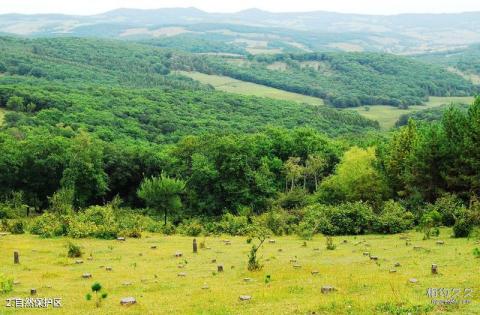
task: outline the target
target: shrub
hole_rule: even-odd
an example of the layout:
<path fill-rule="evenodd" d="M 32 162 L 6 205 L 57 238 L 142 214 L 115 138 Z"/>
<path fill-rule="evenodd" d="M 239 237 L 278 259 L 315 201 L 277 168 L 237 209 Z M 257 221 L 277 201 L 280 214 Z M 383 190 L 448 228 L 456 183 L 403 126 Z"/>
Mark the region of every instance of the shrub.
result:
<path fill-rule="evenodd" d="M 44 214 L 33 219 L 30 229 L 30 233 L 37 235 L 41 237 L 48 238 L 58 236 L 66 235 L 67 228 L 64 222 L 63 218 L 59 217 L 59 216 L 49 212 L 44 213 Z"/>
<path fill-rule="evenodd" d="M 4 275 L 3 273 L 0 273 L 0 293 L 8 293 L 12 291 L 13 289 L 13 279 Z"/>
<path fill-rule="evenodd" d="M 166 223 L 168 224 L 161 224 L 161 232 L 166 235 L 172 235 L 176 232 L 176 228 L 175 227 L 172 223 L 168 222 Z"/>
<path fill-rule="evenodd" d="M 67 253 L 68 257 L 73 258 L 77 258 L 82 256 L 82 252 L 80 246 L 77 245 L 71 242 L 70 241 L 67 245 L 68 251 Z"/>
<path fill-rule="evenodd" d="M 424 231 L 424 239 L 428 239 L 432 236 L 435 236 L 432 234 L 432 230 L 440 225 L 442 221 L 442 217 L 440 213 L 439 212 L 435 210 L 430 210 L 432 211 L 426 212 L 421 216 L 419 228 Z"/>
<path fill-rule="evenodd" d="M 24 222 L 21 220 L 13 220 L 9 222 L 8 223 L 8 231 L 13 234 L 21 234 L 25 233 L 24 228 Z"/>
<path fill-rule="evenodd" d="M 325 215 L 329 223 L 319 227 L 320 231 L 324 234 L 329 235 L 353 235 L 362 234 L 368 231 L 372 225 L 373 217 L 373 210 L 369 205 L 363 202 L 349 203 L 351 202 L 335 206 L 326 207 Z"/>
<path fill-rule="evenodd" d="M 79 213 L 70 224 L 68 235 L 74 238 L 93 237 L 104 239 L 112 239 L 117 237 L 118 233 L 118 226 L 112 208 L 108 206 L 93 206 L 86 209 L 83 213 Z"/>
<path fill-rule="evenodd" d="M 380 215 L 374 220 L 373 225 L 376 232 L 388 234 L 400 233 L 409 229 L 412 228 L 414 222 L 414 218 L 413 214 L 409 212 L 400 204 L 391 200 L 386 202 Z"/>
<path fill-rule="evenodd" d="M 143 230 L 150 224 L 150 221 L 144 216 L 125 211 L 122 212 L 116 215 L 116 219 L 118 228 L 118 234 L 122 236 L 134 238 L 141 238 Z"/>
<path fill-rule="evenodd" d="M 470 219 L 466 216 L 460 216 L 456 221 L 453 227 L 453 235 L 455 238 L 468 237 L 473 229 L 473 225 Z"/>
<path fill-rule="evenodd" d="M 296 218 L 284 210 L 273 210 L 265 213 L 255 218 L 255 224 L 263 226 L 269 229 L 274 235 L 281 236 L 285 234 L 290 234 L 292 231 L 295 224 Z"/>
<path fill-rule="evenodd" d="M 22 192 L 11 192 L 7 198 L 4 202 L 0 203 L 0 218 L 15 219 L 26 217 L 28 212 L 28 206 L 24 204 L 23 199 L 24 201 L 24 196 Z"/>
<path fill-rule="evenodd" d="M 280 207 L 284 209 L 295 209 L 302 208 L 306 206 L 310 203 L 309 196 L 306 190 L 299 188 L 294 188 L 294 189 L 285 193 L 280 194 L 279 198 L 277 199 L 276 204 Z"/>
<path fill-rule="evenodd" d="M 337 247 L 336 246 L 333 242 L 333 238 L 331 236 L 327 236 L 326 239 L 326 249 L 329 250 L 333 250 Z"/>
<path fill-rule="evenodd" d="M 473 253 L 473 254 L 475 258 L 480 258 L 480 249 L 478 248 L 474 248 Z"/>
<path fill-rule="evenodd" d="M 74 190 L 69 188 L 63 188 L 53 194 L 53 196 L 48 198 L 50 206 L 49 210 L 54 213 L 61 214 L 73 214 Z"/>
<path fill-rule="evenodd" d="M 189 236 L 199 236 L 203 231 L 203 227 L 199 220 L 195 219 L 190 219 L 192 220 L 187 220 L 183 221 L 181 225 L 178 227 L 178 231 L 182 234 Z"/>
<path fill-rule="evenodd" d="M 455 195 L 451 194 L 445 194 L 445 195 L 437 199 L 433 205 L 429 205 L 428 208 L 429 211 L 434 210 L 441 214 L 442 218 L 442 224 L 446 226 L 453 226 L 455 223 L 455 218 L 460 215 L 465 211 L 465 208 L 461 201 Z"/>
<path fill-rule="evenodd" d="M 229 213 L 225 213 L 218 224 L 218 229 L 220 233 L 224 233 L 232 235 L 244 235 L 247 233 L 249 225 L 247 217 L 243 216 L 236 216 Z"/>

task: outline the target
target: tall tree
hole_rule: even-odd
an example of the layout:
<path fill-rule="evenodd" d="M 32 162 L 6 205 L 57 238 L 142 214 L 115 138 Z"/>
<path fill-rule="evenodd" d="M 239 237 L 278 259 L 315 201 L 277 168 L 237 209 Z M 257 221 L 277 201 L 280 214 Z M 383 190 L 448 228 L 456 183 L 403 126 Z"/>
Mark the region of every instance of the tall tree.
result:
<path fill-rule="evenodd" d="M 171 178 L 163 174 L 159 177 L 153 177 L 144 179 L 137 192 L 139 197 L 145 201 L 148 206 L 157 211 L 164 213 L 164 224 L 167 225 L 167 216 L 169 211 L 172 213 L 182 209 L 182 204 L 180 196 L 185 191 L 185 182 L 182 180 Z"/>
<path fill-rule="evenodd" d="M 63 177 L 61 181 L 62 187 L 66 188 L 73 189 L 74 193 L 74 205 L 77 207 L 83 207 L 96 201 L 105 194 L 108 188 L 107 183 L 107 177 L 103 167 L 103 146 L 97 141 L 93 139 L 85 132 L 82 132 L 74 138 L 71 146 L 67 154 L 68 158 L 67 166 L 63 173 Z"/>

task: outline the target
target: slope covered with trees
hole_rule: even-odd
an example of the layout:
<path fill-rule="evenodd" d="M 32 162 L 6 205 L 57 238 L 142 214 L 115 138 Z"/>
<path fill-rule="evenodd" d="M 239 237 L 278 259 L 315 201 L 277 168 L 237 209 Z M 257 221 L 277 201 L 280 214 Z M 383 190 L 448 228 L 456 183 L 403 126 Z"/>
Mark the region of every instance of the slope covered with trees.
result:
<path fill-rule="evenodd" d="M 2 67 L 0 81 L 0 107 L 8 109 L 0 134 L 0 217 L 14 221 L 2 221 L 2 230 L 23 231 L 23 217 L 48 211 L 35 220 L 30 230 L 38 235 L 111 238 L 120 233 L 137 236 L 149 221 L 155 230 L 159 226 L 139 214 L 149 213 L 167 223 L 161 230 L 169 234 L 177 227 L 169 226 L 172 222 L 187 234 L 212 233 L 246 234 L 252 226 L 262 226 L 278 234 L 295 232 L 307 238 L 318 232 L 328 234 L 394 233 L 406 230 L 418 222 L 430 237 L 430 229 L 440 224 L 453 225 L 455 236 L 466 236 L 480 220 L 478 198 L 480 194 L 478 138 L 480 98 L 465 112 L 449 109 L 440 122 L 429 124 L 412 122 L 390 135 L 377 134 L 377 124 L 354 113 L 346 113 L 332 108 L 235 95 L 219 92 L 185 77 L 171 73 L 171 69 L 199 66 L 199 57 L 139 44 L 85 39 L 42 39 L 34 40 L 1 38 Z M 217 59 L 205 58 L 203 66 L 208 66 Z"/>
<path fill-rule="evenodd" d="M 289 91 L 323 98 L 334 107 L 352 107 L 364 105 L 381 105 L 404 106 L 419 104 L 427 100 L 428 96 L 468 96 L 473 94 L 478 90 L 472 83 L 458 75 L 436 66 L 412 60 L 408 58 L 385 54 L 365 53 L 309 53 L 305 54 L 287 54 L 255 56 L 241 62 L 227 58 L 196 58 L 194 65 L 195 69 L 202 72 L 225 75 L 238 79 L 265 85 Z"/>

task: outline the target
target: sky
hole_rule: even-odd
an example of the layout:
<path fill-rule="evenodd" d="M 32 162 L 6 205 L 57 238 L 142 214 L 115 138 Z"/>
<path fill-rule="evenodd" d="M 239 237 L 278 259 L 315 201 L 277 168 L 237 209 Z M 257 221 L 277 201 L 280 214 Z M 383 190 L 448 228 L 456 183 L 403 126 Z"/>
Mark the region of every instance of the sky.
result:
<path fill-rule="evenodd" d="M 420 13 L 451 13 L 473 11 L 480 11 L 480 0 L 474 0 L 294 0 L 244 0 L 240 1 L 230 0 L 84 0 L 80 1 L 74 0 L 0 0 L 0 14 L 7 13 L 22 13 L 26 14 L 47 13 L 59 13 L 85 15 L 96 14 L 119 8 L 131 8 L 152 9 L 170 7 L 195 7 L 210 12 L 234 12 L 251 8 L 257 8 L 274 12 L 291 12 L 321 10 L 346 13 L 377 14 Z"/>

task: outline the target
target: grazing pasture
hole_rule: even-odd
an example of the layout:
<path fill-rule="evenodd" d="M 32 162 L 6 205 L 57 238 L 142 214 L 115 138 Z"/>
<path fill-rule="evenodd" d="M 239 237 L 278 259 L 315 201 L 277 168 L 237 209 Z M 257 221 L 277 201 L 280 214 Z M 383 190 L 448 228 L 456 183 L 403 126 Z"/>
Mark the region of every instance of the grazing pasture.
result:
<path fill-rule="evenodd" d="M 442 105 L 459 103 L 464 104 L 469 104 L 473 103 L 474 97 L 430 97 L 428 102 L 424 105 L 417 105 L 411 106 L 407 109 L 401 109 L 396 107 L 384 105 L 366 106 L 351 108 L 351 109 L 356 111 L 363 116 L 370 119 L 378 121 L 382 129 L 386 130 L 392 128 L 401 115 L 406 114 L 425 109 L 437 107 Z"/>
<path fill-rule="evenodd" d="M 4 120 L 4 118 L 6 110 L 2 108 L 0 108 L 0 126 L 3 124 Z"/>
<path fill-rule="evenodd" d="M 203 74 L 199 72 L 183 72 L 182 70 L 181 74 L 188 76 L 195 80 L 199 81 L 202 83 L 212 85 L 215 89 L 227 92 L 245 95 L 249 95 L 261 97 L 266 97 L 276 99 L 292 101 L 314 105 L 324 105 L 323 99 L 307 96 L 302 94 L 294 93 L 257 84 L 243 81 L 224 76 Z"/>
<path fill-rule="evenodd" d="M 29 297 L 32 289 L 36 289 L 37 297 L 61 297 L 63 308 L 49 309 L 48 314 L 292 314 L 480 314 L 480 260 L 471 253 L 480 243 L 475 239 L 450 239 L 451 229 L 442 229 L 439 237 L 422 241 L 423 234 L 415 232 L 393 235 L 342 236 L 333 238 L 335 250 L 326 250 L 326 237 L 318 236 L 305 242 L 297 237 L 279 237 L 265 242 L 259 253 L 263 267 L 262 271 L 252 272 L 247 271 L 247 256 L 251 246 L 244 237 L 197 237 L 198 253 L 194 254 L 192 248 L 192 237 L 166 236 L 159 234 L 146 234 L 140 239 L 128 238 L 124 241 L 83 239 L 74 241 L 66 238 L 42 239 L 30 234 L 0 236 L 0 260 L 1 272 L 17 281 L 12 292 L 1 294 L 0 314 L 26 314 L 32 311 L 5 308 L 5 299 L 12 297 Z M 429 288 L 448 288 L 473 289 L 474 294 L 470 304 L 443 306 L 434 306 L 427 294 Z M 99 308 L 85 298 L 94 282 L 99 282 L 108 295 Z M 79 258 L 67 258 L 67 241 L 80 245 L 83 255 Z M 132 296 L 137 303 L 129 306 L 120 305 L 121 300 Z M 14 250 L 19 252 L 20 264 L 14 264 Z M 438 274 L 432 274 L 432 264 L 436 265 Z"/>

